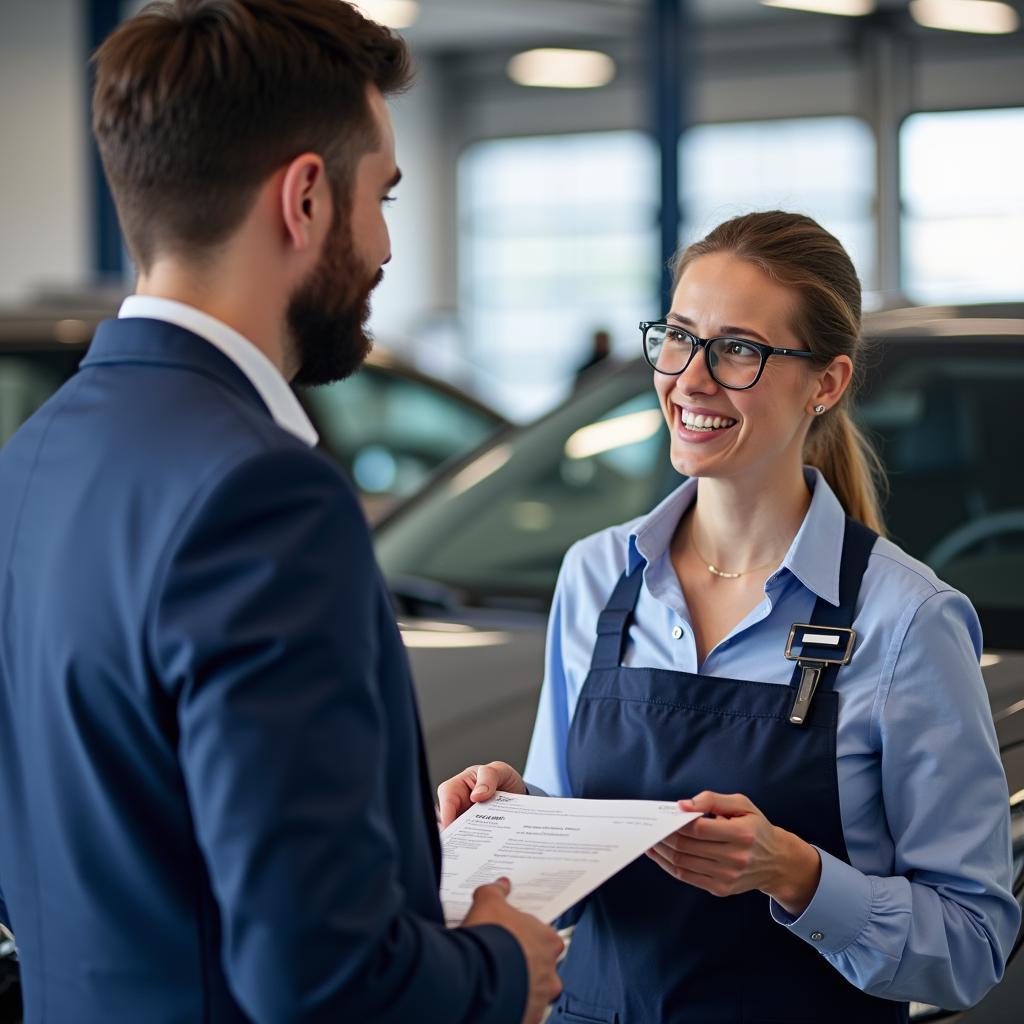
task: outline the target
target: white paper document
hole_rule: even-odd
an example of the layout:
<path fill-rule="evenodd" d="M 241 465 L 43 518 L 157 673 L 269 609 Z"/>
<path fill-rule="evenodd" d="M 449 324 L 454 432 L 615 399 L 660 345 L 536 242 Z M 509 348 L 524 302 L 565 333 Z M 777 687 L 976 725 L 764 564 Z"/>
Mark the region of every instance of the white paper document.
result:
<path fill-rule="evenodd" d="M 675 803 L 644 800 L 598 800 L 498 794 L 488 802 L 473 805 L 442 833 L 443 861 L 441 896 L 447 925 L 458 926 L 470 908 L 474 889 L 504 876 L 511 880 L 510 904 L 549 923 L 657 843 L 701 814 L 681 811 Z"/>

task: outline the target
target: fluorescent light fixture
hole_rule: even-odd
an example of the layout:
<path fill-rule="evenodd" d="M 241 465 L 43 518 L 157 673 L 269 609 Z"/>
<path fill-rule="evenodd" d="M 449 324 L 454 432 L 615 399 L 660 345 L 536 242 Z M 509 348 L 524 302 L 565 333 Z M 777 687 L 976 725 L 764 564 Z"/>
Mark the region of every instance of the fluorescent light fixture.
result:
<path fill-rule="evenodd" d="M 759 0 L 764 6 L 825 14 L 847 16 L 863 16 L 874 12 L 877 6 L 877 0 Z"/>
<path fill-rule="evenodd" d="M 982 653 L 980 660 L 980 667 L 983 668 L 992 667 L 999 664 L 1002 659 L 1000 655 L 993 653 Z"/>
<path fill-rule="evenodd" d="M 565 455 L 572 459 L 585 459 L 604 452 L 647 440 L 661 429 L 663 418 L 660 409 L 637 412 L 594 423 L 579 429 L 570 436 L 565 445 Z"/>
<path fill-rule="evenodd" d="M 353 6 L 357 7 L 366 17 L 380 24 L 393 29 L 401 29 L 409 27 L 417 20 L 419 13 L 419 0 L 353 0 Z"/>
<path fill-rule="evenodd" d="M 54 329 L 55 337 L 60 343 L 72 345 L 81 343 L 89 340 L 91 333 L 89 326 L 86 322 L 78 319 L 64 319 L 57 322 Z"/>
<path fill-rule="evenodd" d="M 1017 31 L 1020 26 L 1020 17 L 1014 8 L 1008 4 L 994 0 L 912 0 L 909 6 L 912 17 L 919 24 L 925 27 L 952 31 L 987 34 L 1007 34 Z"/>
<path fill-rule="evenodd" d="M 523 52 L 511 58 L 507 66 L 508 76 L 518 84 L 531 87 L 562 88 L 594 88 L 602 86 L 611 81 L 615 74 L 615 64 L 610 56 L 598 51 L 571 49 L 541 48 Z"/>

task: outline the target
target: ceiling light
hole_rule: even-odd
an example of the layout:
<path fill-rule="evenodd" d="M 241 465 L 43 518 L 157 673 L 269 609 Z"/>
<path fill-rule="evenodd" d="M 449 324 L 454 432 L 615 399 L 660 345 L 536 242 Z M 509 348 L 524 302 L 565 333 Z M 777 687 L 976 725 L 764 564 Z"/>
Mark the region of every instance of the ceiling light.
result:
<path fill-rule="evenodd" d="M 62 319 L 55 324 L 54 333 L 57 340 L 61 343 L 71 345 L 79 344 L 89 340 L 92 334 L 90 327 L 85 321 L 77 319 Z"/>
<path fill-rule="evenodd" d="M 415 22 L 419 14 L 419 0 L 353 0 L 353 6 L 357 7 L 367 18 L 389 28 L 396 29 L 407 28 Z"/>
<path fill-rule="evenodd" d="M 916 22 L 925 27 L 952 31 L 991 34 L 1005 34 L 1015 32 L 1020 26 L 1020 16 L 1009 4 L 992 0 L 912 0 L 909 11 Z"/>
<path fill-rule="evenodd" d="M 611 81 L 615 74 L 615 64 L 611 57 L 599 51 L 545 48 L 527 51 L 514 56 L 508 63 L 507 70 L 510 78 L 522 86 L 556 88 L 593 88 L 602 86 Z"/>
<path fill-rule="evenodd" d="M 877 0 L 759 0 L 764 6 L 835 15 L 850 16 L 863 16 L 874 12 L 877 5 Z"/>

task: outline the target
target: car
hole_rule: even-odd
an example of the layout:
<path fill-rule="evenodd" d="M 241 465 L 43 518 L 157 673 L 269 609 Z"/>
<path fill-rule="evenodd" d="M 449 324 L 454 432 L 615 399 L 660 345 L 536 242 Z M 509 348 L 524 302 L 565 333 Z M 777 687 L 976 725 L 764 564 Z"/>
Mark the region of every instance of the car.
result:
<path fill-rule="evenodd" d="M 323 387 L 299 389 L 299 397 L 319 433 L 322 447 L 347 470 L 358 490 L 369 519 L 377 520 L 401 499 L 411 495 L 443 462 L 461 455 L 508 425 L 504 418 L 474 398 L 447 383 L 428 376 L 382 348 L 375 347 L 360 372 L 342 382 Z M 78 368 L 97 324 L 117 308 L 101 306 L 89 308 L 23 310 L 0 315 L 0 444 Z"/>
<path fill-rule="evenodd" d="M 413 667 L 434 784 L 472 764 L 497 758 L 523 768 L 542 680 L 546 619 L 562 555 L 577 538 L 644 513 L 681 482 L 668 459 L 668 439 L 647 365 L 641 359 L 605 374 L 545 417 L 526 427 L 507 430 L 443 473 L 377 525 L 377 556 L 390 586 Z M 877 444 L 887 472 L 886 521 L 894 540 L 971 598 L 980 615 L 986 641 L 982 667 L 1011 796 L 1016 899 L 1024 901 L 1024 484 L 1015 419 L 1024 401 L 1024 308 L 1002 310 L 917 309 L 880 314 L 866 322 L 867 368 L 855 416 Z M 1024 1000 L 1024 963 L 1020 934 L 1004 981 L 978 1006 L 960 1014 L 915 1004 L 912 1019 L 987 1024 L 1015 1019 Z"/>

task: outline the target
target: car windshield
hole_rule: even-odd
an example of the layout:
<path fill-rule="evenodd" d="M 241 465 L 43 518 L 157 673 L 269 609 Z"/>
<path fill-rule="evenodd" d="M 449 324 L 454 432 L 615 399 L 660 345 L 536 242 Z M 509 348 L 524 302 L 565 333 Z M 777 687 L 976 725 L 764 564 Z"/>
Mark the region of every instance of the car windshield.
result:
<path fill-rule="evenodd" d="M 460 396 L 413 375 L 406 375 L 392 368 L 366 365 L 356 375 L 327 386 L 305 389 L 301 392 L 326 449 L 348 469 L 363 495 L 406 496 L 416 491 L 435 468 L 450 458 L 469 452 L 493 434 L 503 420 Z"/>
<path fill-rule="evenodd" d="M 646 367 L 636 362 L 607 377 L 541 421 L 505 436 L 421 494 L 378 533 L 378 555 L 390 583 L 400 593 L 410 580 L 442 585 L 467 604 L 548 604 L 563 555 L 573 541 L 607 526 L 642 516 L 682 481 L 669 462 L 667 434 Z M 966 350 L 962 339 L 894 340 L 879 346 L 856 415 L 881 452 L 890 481 L 885 516 L 891 538 L 969 596 L 980 611 L 989 644 L 1024 647 L 1018 624 L 1024 605 L 1024 474 L 1017 472 L 1015 418 L 1024 382 L 1024 348 L 1019 339 L 977 340 Z"/>

